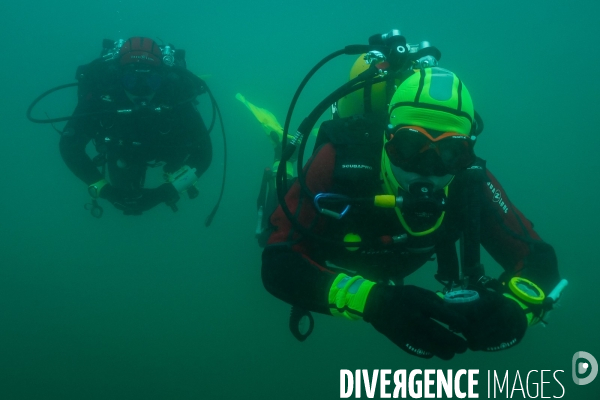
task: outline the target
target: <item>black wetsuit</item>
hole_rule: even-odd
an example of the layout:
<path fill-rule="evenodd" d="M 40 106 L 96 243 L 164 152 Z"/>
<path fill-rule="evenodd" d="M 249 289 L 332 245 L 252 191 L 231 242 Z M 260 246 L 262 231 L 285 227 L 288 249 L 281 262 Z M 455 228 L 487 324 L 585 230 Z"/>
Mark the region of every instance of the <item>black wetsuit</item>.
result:
<path fill-rule="evenodd" d="M 147 108 L 142 108 L 129 113 L 119 113 L 115 111 L 133 109 L 134 105 L 128 98 L 119 81 L 117 72 L 112 65 L 103 65 L 100 60 L 86 66 L 85 73 L 80 75 L 79 101 L 73 115 L 112 111 L 73 119 L 68 122 L 60 141 L 60 152 L 66 164 L 74 174 L 88 185 L 95 183 L 104 177 L 101 171 L 106 166 L 108 179 L 113 186 L 128 190 L 142 188 L 147 168 L 158 163 L 164 164 L 164 172 L 174 172 L 184 165 L 197 169 L 196 174 L 199 178 L 208 168 L 212 159 L 212 144 L 204 122 L 192 101 L 184 101 L 193 97 L 192 82 L 180 74 L 170 72 Z M 93 161 L 86 152 L 86 148 L 90 140 L 94 143 L 98 155 Z M 161 111 L 155 111 L 158 106 Z"/>

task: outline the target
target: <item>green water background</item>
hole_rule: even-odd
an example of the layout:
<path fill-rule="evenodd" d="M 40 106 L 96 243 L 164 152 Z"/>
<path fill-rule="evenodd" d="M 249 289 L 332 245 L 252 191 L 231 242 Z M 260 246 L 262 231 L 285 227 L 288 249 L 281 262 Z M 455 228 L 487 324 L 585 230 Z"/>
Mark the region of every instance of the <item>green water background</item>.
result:
<path fill-rule="evenodd" d="M 533 369 L 564 370 L 558 377 L 566 390 L 565 399 L 600 398 L 600 380 L 579 388 L 571 379 L 571 356 L 578 350 L 588 351 L 600 359 L 599 328 L 598 205 L 599 98 L 598 3 L 590 1 L 395 1 L 383 2 L 335 1 L 169 1 L 35 1 L 3 2 L 0 29 L 2 40 L 1 150 L 0 243 L 0 399 L 339 399 L 339 369 L 479 368 L 481 398 L 485 398 L 486 370 L 526 372 Z M 238 92 L 283 120 L 295 88 L 310 68 L 326 55 L 349 44 L 364 43 L 370 35 L 398 27 L 411 43 L 428 40 L 443 51 L 441 65 L 456 72 L 466 83 L 487 126 L 476 149 L 505 188 L 507 195 L 534 224 L 538 233 L 557 250 L 562 275 L 571 283 L 548 328 L 532 328 L 518 348 L 494 354 L 468 353 L 449 362 L 411 358 L 366 324 L 316 316 L 317 329 L 306 343 L 299 344 L 287 331 L 288 306 L 267 294 L 260 281 L 260 251 L 254 240 L 256 198 L 263 168 L 272 161 L 272 149 L 260 126 L 234 96 Z M 162 206 L 140 217 L 125 217 L 105 203 L 105 217 L 95 220 L 82 207 L 89 200 L 84 185 L 67 170 L 58 153 L 58 136 L 49 125 L 33 125 L 24 118 L 28 103 L 45 89 L 74 80 L 75 68 L 98 56 L 103 38 L 125 38 L 138 35 L 160 38 L 186 50 L 189 68 L 199 75 L 209 74 L 208 82 L 219 103 L 226 123 L 229 148 L 229 178 L 220 211 L 209 230 L 202 224 L 217 198 L 222 166 L 222 141 L 216 129 L 212 135 L 215 152 L 213 164 L 201 181 L 201 198 L 181 201 L 178 214 Z M 294 128 L 325 94 L 344 82 L 354 58 L 347 57 L 329 64 L 310 84 L 297 107 Z M 69 114 L 75 105 L 75 90 L 58 93 L 37 108 L 53 117 Z M 432 263 L 406 281 L 437 290 Z M 549 384 L 545 396 L 560 395 L 560 388 Z M 499 271 L 486 255 L 488 271 Z"/>

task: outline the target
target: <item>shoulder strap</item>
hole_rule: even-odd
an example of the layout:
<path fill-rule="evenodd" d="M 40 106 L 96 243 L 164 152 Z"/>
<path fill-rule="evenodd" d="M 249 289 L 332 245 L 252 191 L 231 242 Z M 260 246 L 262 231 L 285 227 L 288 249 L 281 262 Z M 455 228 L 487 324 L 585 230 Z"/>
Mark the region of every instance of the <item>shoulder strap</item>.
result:
<path fill-rule="evenodd" d="M 380 188 L 379 178 L 380 160 L 383 143 L 384 128 L 375 119 L 362 116 L 357 116 L 327 121 L 321 125 L 317 139 L 316 149 L 329 142 L 335 149 L 336 153 L 334 176 L 334 186 L 333 190 L 337 193 L 353 197 L 360 197 L 371 194 L 375 194 Z"/>
<path fill-rule="evenodd" d="M 383 146 L 383 135 L 385 126 L 374 118 L 362 115 L 343 118 L 338 118 L 326 121 L 321 124 L 314 147 L 313 153 L 324 144 L 328 143 L 332 143 L 335 147 L 347 145 L 379 145 Z"/>

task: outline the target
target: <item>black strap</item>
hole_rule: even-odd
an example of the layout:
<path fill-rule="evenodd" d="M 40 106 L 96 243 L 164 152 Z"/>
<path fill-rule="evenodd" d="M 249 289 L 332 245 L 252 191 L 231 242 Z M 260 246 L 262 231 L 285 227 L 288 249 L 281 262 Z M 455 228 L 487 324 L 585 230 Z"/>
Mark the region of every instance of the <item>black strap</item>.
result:
<path fill-rule="evenodd" d="M 450 289 L 453 283 L 459 284 L 460 279 L 459 268 L 462 268 L 462 277 L 474 282 L 484 275 L 484 269 L 481 263 L 480 246 L 481 242 L 480 229 L 480 221 L 482 202 L 482 194 L 481 187 L 487 179 L 485 161 L 477 158 L 476 163 L 456 177 L 461 181 L 462 191 L 461 203 L 466 205 L 464 215 L 464 227 L 460 242 L 461 261 L 459 265 L 455 242 L 448 240 L 436 244 L 436 250 L 438 265 L 438 271 L 435 278 Z"/>
<path fill-rule="evenodd" d="M 365 86 L 363 90 L 363 98 L 364 110 L 363 110 L 365 114 L 368 114 L 372 113 L 372 80 L 373 76 L 368 76 L 365 82 Z"/>
<path fill-rule="evenodd" d="M 459 268 L 458 257 L 456 249 L 455 242 L 450 240 L 446 240 L 436 244 L 436 251 L 438 267 L 438 271 L 434 278 L 446 286 L 449 290 L 453 283 L 458 283 L 460 277 L 459 274 Z"/>
<path fill-rule="evenodd" d="M 487 179 L 486 170 L 486 165 L 484 160 L 478 158 L 473 165 L 463 172 L 466 182 L 466 186 L 463 192 L 464 199 L 463 200 L 467 207 L 465 215 L 464 228 L 461 240 L 461 259 L 462 277 L 472 282 L 476 282 L 484 273 L 483 265 L 481 263 L 480 247 L 481 241 L 480 230 L 482 198 L 482 192 L 481 188 L 483 184 Z"/>
<path fill-rule="evenodd" d="M 309 311 L 297 306 L 292 306 L 291 309 L 289 323 L 289 328 L 291 332 L 296 339 L 301 342 L 305 341 L 310 335 L 312 333 L 314 326 L 314 320 L 311 313 Z"/>

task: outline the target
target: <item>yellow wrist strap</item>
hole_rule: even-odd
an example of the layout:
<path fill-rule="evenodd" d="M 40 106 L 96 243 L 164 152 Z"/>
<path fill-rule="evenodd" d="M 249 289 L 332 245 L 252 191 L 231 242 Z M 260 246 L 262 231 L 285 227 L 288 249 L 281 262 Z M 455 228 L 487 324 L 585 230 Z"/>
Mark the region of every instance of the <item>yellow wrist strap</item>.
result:
<path fill-rule="evenodd" d="M 94 198 L 98 198 L 100 195 L 102 188 L 108 184 L 108 183 L 105 179 L 101 179 L 101 180 L 88 186 L 88 191 L 90 195 Z"/>
<path fill-rule="evenodd" d="M 341 316 L 353 320 L 357 320 L 362 319 L 362 317 L 368 295 L 375 283 L 364 279 L 360 276 L 351 277 L 345 274 L 339 274 L 334 281 L 330 289 L 328 298 L 330 311 L 333 316 Z"/>

